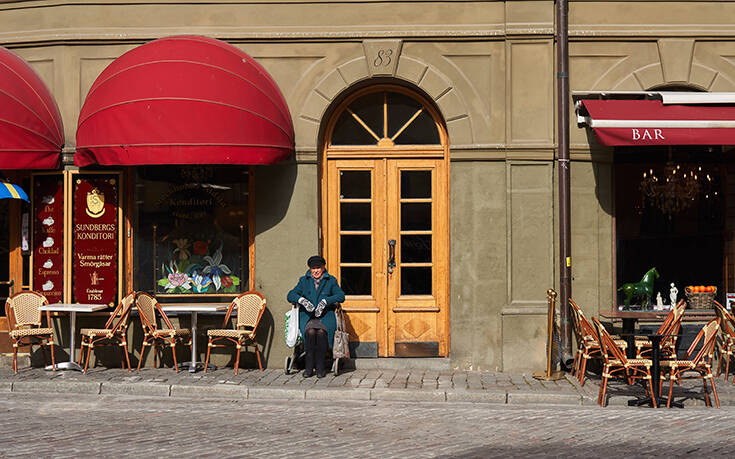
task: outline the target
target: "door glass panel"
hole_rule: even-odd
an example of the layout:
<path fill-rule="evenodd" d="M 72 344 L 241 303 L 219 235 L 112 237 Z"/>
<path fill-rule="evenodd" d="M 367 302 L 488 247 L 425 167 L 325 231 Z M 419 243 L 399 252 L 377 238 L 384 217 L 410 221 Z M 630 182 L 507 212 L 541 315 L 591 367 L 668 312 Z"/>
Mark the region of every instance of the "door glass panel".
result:
<path fill-rule="evenodd" d="M 431 230 L 431 203 L 401 203 L 401 230 Z"/>
<path fill-rule="evenodd" d="M 367 170 L 347 170 L 343 171 L 340 171 L 340 199 L 357 199 L 361 198 L 366 199 L 371 197 L 371 171 Z"/>
<path fill-rule="evenodd" d="M 372 286 L 371 282 L 372 278 L 372 267 L 341 267 L 340 284 L 346 295 L 372 295 Z"/>
<path fill-rule="evenodd" d="M 401 295 L 432 295 L 432 267 L 401 267 Z"/>
<path fill-rule="evenodd" d="M 342 231 L 371 230 L 371 203 L 340 203 L 341 213 L 341 227 Z"/>
<path fill-rule="evenodd" d="M 401 263 L 427 263 L 432 261 L 431 235 L 401 235 Z"/>
<path fill-rule="evenodd" d="M 407 199 L 416 198 L 431 198 L 431 171 L 401 170 L 401 198 Z"/>
<path fill-rule="evenodd" d="M 341 235 L 341 263 L 369 263 L 372 261 L 371 250 L 371 235 Z"/>

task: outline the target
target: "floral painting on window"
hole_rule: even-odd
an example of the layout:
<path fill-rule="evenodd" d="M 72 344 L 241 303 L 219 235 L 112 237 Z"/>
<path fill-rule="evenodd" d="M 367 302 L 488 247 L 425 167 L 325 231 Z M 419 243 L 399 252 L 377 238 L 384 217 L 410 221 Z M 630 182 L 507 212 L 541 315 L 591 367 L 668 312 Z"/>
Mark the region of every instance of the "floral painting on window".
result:
<path fill-rule="evenodd" d="M 169 252 L 170 256 L 168 262 L 163 263 L 161 267 L 162 278 L 158 279 L 158 285 L 166 294 L 223 294 L 239 292 L 240 279 L 227 264 L 223 263 L 223 243 L 215 244 L 216 250 L 209 241 L 180 237 L 171 241 Z"/>

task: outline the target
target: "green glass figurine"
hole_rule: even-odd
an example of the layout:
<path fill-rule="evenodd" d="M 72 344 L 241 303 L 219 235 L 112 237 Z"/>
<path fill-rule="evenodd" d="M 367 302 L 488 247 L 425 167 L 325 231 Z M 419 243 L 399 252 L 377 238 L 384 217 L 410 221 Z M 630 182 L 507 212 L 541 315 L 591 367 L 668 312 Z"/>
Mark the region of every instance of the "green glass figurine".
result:
<path fill-rule="evenodd" d="M 629 309 L 631 300 L 634 296 L 643 297 L 642 304 L 642 309 L 647 309 L 650 307 L 653 291 L 654 280 L 660 277 L 657 270 L 654 266 L 646 272 L 641 281 L 634 283 L 627 283 L 622 285 L 617 291 L 622 291 L 625 297 L 624 302 L 626 309 Z"/>

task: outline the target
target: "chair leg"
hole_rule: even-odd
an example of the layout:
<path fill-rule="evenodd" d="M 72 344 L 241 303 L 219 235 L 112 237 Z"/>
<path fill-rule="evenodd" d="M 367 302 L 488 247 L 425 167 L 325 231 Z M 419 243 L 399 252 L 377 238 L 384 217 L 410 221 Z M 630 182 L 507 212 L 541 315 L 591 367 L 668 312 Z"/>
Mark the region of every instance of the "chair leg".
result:
<path fill-rule="evenodd" d="M 237 375 L 238 374 L 240 357 L 241 355 L 241 344 L 238 342 L 236 346 L 236 350 L 237 356 L 236 354 L 235 369 L 235 375 Z"/>
<path fill-rule="evenodd" d="M 128 353 L 127 350 L 127 345 L 126 341 L 123 340 L 120 344 L 121 350 L 123 352 L 127 365 L 128 371 L 131 371 L 131 366 Z"/>
<path fill-rule="evenodd" d="M 671 406 L 672 397 L 673 393 L 673 387 L 675 376 L 673 369 L 670 374 L 670 380 L 668 397 L 667 404 L 667 408 L 670 408 Z"/>
<path fill-rule="evenodd" d="M 207 353 L 205 361 L 204 370 L 204 374 L 206 374 L 209 364 L 211 348 L 212 348 L 212 339 L 211 336 L 208 340 Z"/>
<path fill-rule="evenodd" d="M 80 367 L 83 363 L 85 353 L 84 350 L 86 345 L 85 338 L 83 335 L 81 338 L 80 346 L 80 350 L 79 361 L 77 362 Z"/>
<path fill-rule="evenodd" d="M 261 361 L 261 358 L 257 342 L 254 340 L 253 339 L 253 344 L 255 349 L 259 367 L 259 369 L 262 373 L 263 369 Z"/>
<path fill-rule="evenodd" d="M 703 386 L 706 406 L 710 407 L 713 405 L 712 404 L 707 385 L 707 379 L 706 379 L 703 374 Z"/>
<path fill-rule="evenodd" d="M 18 372 L 17 366 L 17 362 L 18 344 L 14 340 L 13 345 L 13 370 L 16 375 Z"/>
<path fill-rule="evenodd" d="M 54 345 L 53 336 L 50 337 L 49 344 L 50 349 L 52 364 L 52 371 L 56 371 L 55 357 L 54 352 Z"/>
<path fill-rule="evenodd" d="M 652 376 L 651 379 L 645 380 L 644 384 L 647 384 L 648 388 L 648 392 L 649 391 L 651 395 L 651 399 L 653 408 L 657 408 L 657 403 L 656 396 L 654 393 L 652 382 Z M 647 376 L 651 376 L 650 374 Z"/>
<path fill-rule="evenodd" d="M 725 376 L 725 380 L 726 382 L 729 376 L 729 370 L 730 362 L 732 355 L 732 351 L 730 350 L 728 350 L 726 360 L 727 358 L 726 367 Z M 734 381 L 735 383 L 735 378 Z"/>
<path fill-rule="evenodd" d="M 720 404 L 718 396 L 716 389 L 714 378 L 711 379 L 712 390 L 715 400 L 717 408 L 720 408 Z M 709 374 L 711 377 L 711 372 Z"/>
<path fill-rule="evenodd" d="M 580 355 L 580 351 L 579 348 L 575 354 L 571 374 L 576 377 L 578 370 Z"/>
<path fill-rule="evenodd" d="M 84 366 L 83 373 L 86 374 L 88 367 L 89 361 L 91 357 L 92 345 L 91 341 L 87 347 L 86 360 Z"/>
<path fill-rule="evenodd" d="M 579 383 L 580 381 L 580 386 L 583 386 L 584 384 L 586 368 L 587 360 L 588 360 L 588 356 L 585 352 L 585 354 L 582 359 L 580 371 L 578 377 Z"/>
<path fill-rule="evenodd" d="M 137 366 L 137 370 L 138 372 L 140 371 L 140 367 L 142 363 L 144 356 L 147 344 L 147 342 L 143 341 L 143 342 L 139 359 L 139 362 Z"/>
<path fill-rule="evenodd" d="M 609 377 L 605 376 L 603 376 L 601 383 L 599 398 L 599 403 L 601 407 L 605 407 L 606 405 L 606 391 Z"/>
<path fill-rule="evenodd" d="M 172 351 L 173 359 L 174 370 L 178 373 L 179 370 L 178 367 L 176 356 L 176 345 L 175 340 L 171 343 L 171 347 L 170 345 Z"/>

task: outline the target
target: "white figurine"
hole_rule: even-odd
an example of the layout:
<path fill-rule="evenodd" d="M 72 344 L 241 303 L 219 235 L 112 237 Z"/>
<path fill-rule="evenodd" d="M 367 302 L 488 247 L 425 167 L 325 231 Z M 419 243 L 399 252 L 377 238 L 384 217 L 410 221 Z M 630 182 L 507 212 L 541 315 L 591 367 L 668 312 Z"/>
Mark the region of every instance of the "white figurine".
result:
<path fill-rule="evenodd" d="M 664 309 L 664 306 L 661 294 L 661 292 L 658 292 L 656 298 L 656 303 L 655 309 L 661 311 Z"/>
<path fill-rule="evenodd" d="M 670 293 L 671 307 L 672 308 L 677 304 L 677 300 L 678 290 L 673 282 L 669 285 L 671 285 Z"/>

